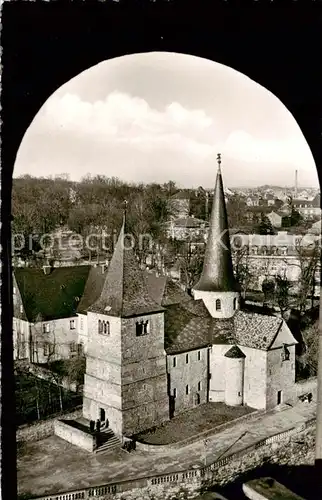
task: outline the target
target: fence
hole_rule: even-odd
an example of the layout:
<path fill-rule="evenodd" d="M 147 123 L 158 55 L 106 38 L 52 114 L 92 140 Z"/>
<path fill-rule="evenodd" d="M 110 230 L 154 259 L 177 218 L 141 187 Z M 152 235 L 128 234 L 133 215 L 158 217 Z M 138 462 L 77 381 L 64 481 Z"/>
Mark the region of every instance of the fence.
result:
<path fill-rule="evenodd" d="M 269 437 L 220 459 L 205 467 L 174 472 L 167 474 L 154 476 L 150 476 L 124 481 L 120 481 L 113 484 L 108 484 L 57 494 L 35 497 L 31 500 L 85 500 L 102 497 L 106 495 L 113 495 L 127 491 L 146 488 L 151 486 L 166 485 L 170 487 L 172 485 L 180 486 L 195 482 L 200 488 L 203 480 L 207 474 L 226 465 L 231 462 L 253 452 L 258 449 L 270 444 L 279 442 L 284 440 L 292 435 L 296 434 L 311 426 L 315 423 L 316 418 L 313 418 L 308 421 L 300 425 Z"/>

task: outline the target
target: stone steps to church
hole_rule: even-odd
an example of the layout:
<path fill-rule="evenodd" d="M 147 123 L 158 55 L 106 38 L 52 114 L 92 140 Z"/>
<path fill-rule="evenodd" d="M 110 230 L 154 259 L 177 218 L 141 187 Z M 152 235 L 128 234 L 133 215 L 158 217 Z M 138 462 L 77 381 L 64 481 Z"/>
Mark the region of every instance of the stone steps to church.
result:
<path fill-rule="evenodd" d="M 114 441 L 113 437 L 112 439 L 108 441 L 102 445 L 98 447 L 95 451 L 96 454 L 100 454 L 113 451 L 113 450 L 117 449 L 121 449 L 121 444 L 120 442 L 116 437 Z"/>

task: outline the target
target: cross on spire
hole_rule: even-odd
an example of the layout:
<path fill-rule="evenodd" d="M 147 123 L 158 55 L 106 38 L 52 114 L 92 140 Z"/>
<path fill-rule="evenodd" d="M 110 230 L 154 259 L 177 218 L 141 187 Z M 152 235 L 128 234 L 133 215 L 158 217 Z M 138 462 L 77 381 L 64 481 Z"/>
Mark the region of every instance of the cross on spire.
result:
<path fill-rule="evenodd" d="M 126 220 L 127 210 L 128 202 L 127 200 L 124 200 L 122 206 L 123 204 L 123 225 L 125 228 Z"/>
<path fill-rule="evenodd" d="M 221 153 L 218 153 L 217 156 L 218 170 L 220 173 L 221 167 Z"/>

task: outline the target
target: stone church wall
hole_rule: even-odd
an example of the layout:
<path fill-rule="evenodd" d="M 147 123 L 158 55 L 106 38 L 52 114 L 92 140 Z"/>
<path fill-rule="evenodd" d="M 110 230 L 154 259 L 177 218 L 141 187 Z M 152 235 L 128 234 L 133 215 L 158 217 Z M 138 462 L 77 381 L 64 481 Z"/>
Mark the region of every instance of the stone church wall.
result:
<path fill-rule="evenodd" d="M 195 350 L 184 353 L 173 355 L 167 357 L 167 367 L 170 383 L 170 393 L 173 397 L 173 390 L 176 389 L 176 396 L 174 400 L 174 415 L 193 408 L 199 404 L 203 404 L 207 402 L 208 398 L 208 349 L 204 348 L 203 349 Z M 200 352 L 200 361 L 198 358 L 198 352 Z M 200 382 L 200 388 L 198 388 L 198 382 Z M 188 385 L 188 395 L 186 392 Z M 175 367 L 173 366 L 174 362 L 175 357 Z M 188 356 L 188 363 L 186 362 Z M 199 399 L 197 395 L 199 393 Z"/>
<path fill-rule="evenodd" d="M 166 357 L 164 349 L 164 314 L 162 312 L 154 314 L 122 319 L 122 397 L 123 429 L 124 435 L 131 435 L 160 424 L 169 419 L 169 400 L 167 388 Z M 140 336 L 136 336 L 136 323 L 141 321 L 149 321 L 148 331 Z"/>
<path fill-rule="evenodd" d="M 283 347 L 268 351 L 267 356 L 267 385 L 266 404 L 268 409 L 275 407 L 278 403 L 278 391 L 282 391 L 281 396 L 281 403 L 293 399 L 295 391 L 295 346 L 289 346 L 288 350 L 290 354 L 290 359 L 283 361 L 282 357 L 283 353 Z"/>

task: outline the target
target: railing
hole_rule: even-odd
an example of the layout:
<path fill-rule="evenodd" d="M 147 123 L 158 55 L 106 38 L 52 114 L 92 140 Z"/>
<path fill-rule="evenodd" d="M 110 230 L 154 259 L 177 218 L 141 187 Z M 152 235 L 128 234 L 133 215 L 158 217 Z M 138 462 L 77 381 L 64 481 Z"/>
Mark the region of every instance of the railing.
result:
<path fill-rule="evenodd" d="M 271 436 L 220 459 L 205 467 L 174 472 L 167 474 L 152 476 L 141 477 L 133 480 L 122 481 L 112 484 L 107 484 L 100 486 L 87 488 L 71 492 L 35 497 L 31 500 L 85 500 L 109 494 L 113 494 L 129 490 L 140 487 L 141 488 L 168 483 L 176 484 L 185 483 L 196 480 L 197 478 L 201 479 L 209 472 L 220 468 L 236 459 L 246 455 L 263 446 L 278 442 L 311 426 L 317 421 L 315 417 L 301 424 L 288 430 Z"/>

